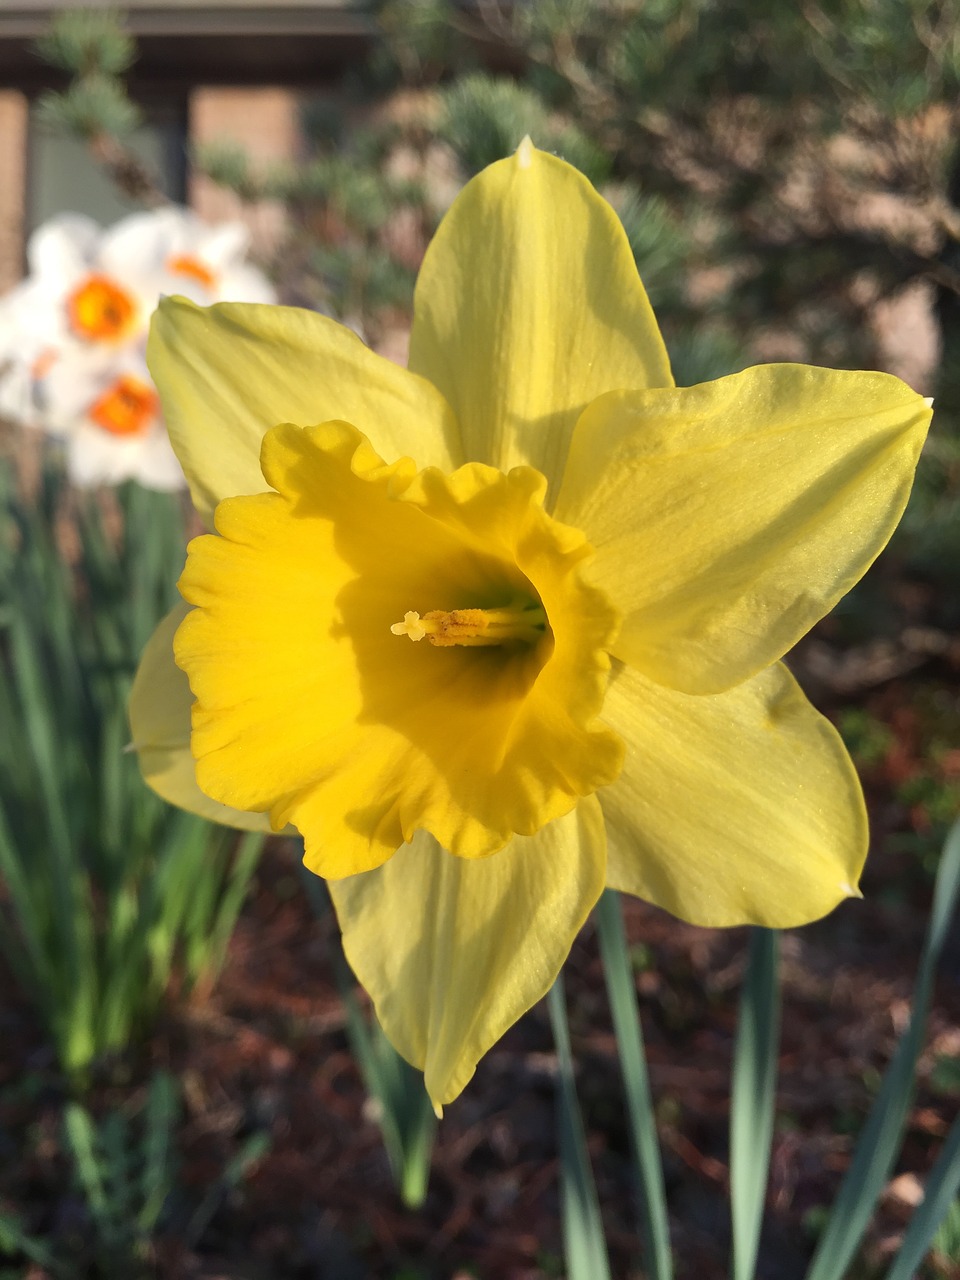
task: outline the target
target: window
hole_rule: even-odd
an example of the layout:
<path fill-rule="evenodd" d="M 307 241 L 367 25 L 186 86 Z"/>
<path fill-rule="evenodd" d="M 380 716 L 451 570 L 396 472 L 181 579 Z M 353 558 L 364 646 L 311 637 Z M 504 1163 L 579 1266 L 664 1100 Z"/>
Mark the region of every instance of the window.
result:
<path fill-rule="evenodd" d="M 35 105 L 31 105 L 28 146 L 26 209 L 26 233 L 53 215 L 67 211 L 88 214 L 104 226 L 140 206 L 135 202 L 124 199 L 112 181 L 98 165 L 81 142 L 41 129 L 36 122 Z M 131 139 L 131 144 L 168 196 L 178 202 L 184 202 L 186 186 L 186 98 L 181 102 L 143 106 L 144 123 Z"/>

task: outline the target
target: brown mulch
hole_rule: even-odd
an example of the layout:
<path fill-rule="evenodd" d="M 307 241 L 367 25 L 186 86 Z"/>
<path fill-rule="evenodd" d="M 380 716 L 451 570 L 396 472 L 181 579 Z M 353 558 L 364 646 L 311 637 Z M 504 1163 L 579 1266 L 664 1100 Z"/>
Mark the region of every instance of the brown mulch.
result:
<path fill-rule="evenodd" d="M 545 1009 L 537 1007 L 488 1054 L 462 1098 L 447 1110 L 438 1135 L 428 1200 L 418 1213 L 403 1209 L 394 1190 L 374 1116 L 349 1052 L 330 959 L 337 939 L 332 917 L 316 920 L 303 896 L 289 847 L 271 849 L 232 944 L 229 964 L 214 994 L 170 1019 L 149 1044 L 150 1065 L 172 1068 L 181 1080 L 187 1113 L 181 1136 L 183 1193 L 200 1199 L 246 1134 L 267 1131 L 271 1148 L 237 1191 L 222 1204 L 196 1249 L 184 1250 L 173 1237 L 162 1242 L 152 1268 L 157 1277 L 229 1280 L 383 1278 L 387 1280 L 530 1280 L 562 1274 L 554 1104 L 555 1061 Z M 903 871 L 878 856 L 865 879 L 865 901 L 847 903 L 824 922 L 784 935 L 784 1008 L 779 1111 L 760 1276 L 799 1279 L 814 1245 L 809 1213 L 830 1201 L 850 1155 L 853 1139 L 908 1010 L 912 969 L 922 941 L 923 907 L 884 901 L 891 872 Z M 726 1138 L 729 1069 L 745 931 L 709 931 L 683 925 L 641 902 L 628 903 L 629 938 L 642 949 L 638 990 L 661 1129 L 679 1276 L 712 1280 L 727 1275 Z M 594 937 L 588 928 L 573 950 L 567 984 L 580 1088 L 616 1280 L 639 1280 L 642 1270 L 617 1062 Z M 48 1232 L 62 1231 L 64 1215 L 78 1212 L 67 1191 L 56 1133 L 62 1098 L 27 1011 L 13 1003 L 2 1013 L 9 1035 L 0 1085 L 5 1152 L 2 1194 Z M 924 1174 L 957 1106 L 922 1083 L 899 1171 Z M 932 1013 L 925 1075 L 939 1052 L 958 1052 L 960 947 L 952 946 Z M 894 1243 L 905 1218 L 904 1206 L 893 1200 L 871 1242 L 877 1259 Z M 34 1090 L 12 1087 L 32 1077 Z"/>

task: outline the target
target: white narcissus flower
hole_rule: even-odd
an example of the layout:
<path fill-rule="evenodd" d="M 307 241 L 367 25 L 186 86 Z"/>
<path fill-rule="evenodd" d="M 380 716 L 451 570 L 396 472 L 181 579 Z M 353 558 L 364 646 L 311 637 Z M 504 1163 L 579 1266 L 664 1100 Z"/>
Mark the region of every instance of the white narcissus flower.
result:
<path fill-rule="evenodd" d="M 47 221 L 32 235 L 28 247 L 29 276 L 0 300 L 0 416 L 65 438 L 69 471 L 76 484 L 87 486 L 133 478 L 150 488 L 181 488 L 184 479 L 169 445 L 158 402 L 144 362 L 144 348 L 150 316 L 161 294 L 180 293 L 203 305 L 222 301 L 271 302 L 275 293 L 264 275 L 245 261 L 249 234 L 239 222 L 209 226 L 185 208 L 168 207 L 127 216 L 105 231 L 84 215 L 65 213 Z"/>
<path fill-rule="evenodd" d="M 35 385 L 44 371 L 46 349 L 49 345 L 44 330 L 42 309 L 33 305 L 36 299 L 33 281 L 23 281 L 0 299 L 0 421 L 8 421 L 31 427 L 41 426 L 42 422 L 35 399 Z"/>
<path fill-rule="evenodd" d="M 44 413 L 49 427 L 65 439 L 68 472 L 74 484 L 84 488 L 102 484 L 114 485 L 130 479 L 157 490 L 177 490 L 184 486 L 184 476 L 171 448 L 158 397 L 140 351 L 132 351 L 119 358 L 113 354 L 104 359 L 68 353 L 55 362 L 43 380 Z"/>

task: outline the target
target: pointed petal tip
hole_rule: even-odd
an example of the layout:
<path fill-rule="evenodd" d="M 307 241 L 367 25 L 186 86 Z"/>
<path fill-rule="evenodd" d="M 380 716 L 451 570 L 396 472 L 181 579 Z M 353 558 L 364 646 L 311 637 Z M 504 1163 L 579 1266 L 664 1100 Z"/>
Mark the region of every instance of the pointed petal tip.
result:
<path fill-rule="evenodd" d="M 471 861 L 452 857 L 424 832 L 376 871 L 331 882 L 329 886 L 343 934 L 344 950 L 351 968 L 372 998 L 380 1025 L 399 1053 L 424 1073 L 424 1086 L 437 1116 L 458 1098 L 473 1077 L 478 1061 L 517 1019 L 548 991 L 574 940 L 603 889 L 605 865 L 605 831 L 599 803 L 594 795 L 532 837 L 517 837 L 514 852 Z"/>
<path fill-rule="evenodd" d="M 924 404 L 930 409 L 932 410 L 934 406 L 934 397 L 923 397 Z"/>
<path fill-rule="evenodd" d="M 202 309 L 199 305 L 190 299 L 178 293 L 161 293 L 158 297 L 158 307 L 168 308 L 178 306 L 185 306 L 191 309 L 198 310 Z"/>
<path fill-rule="evenodd" d="M 193 311 L 205 310 L 191 300 L 179 294 L 159 294 L 156 306 L 150 316 L 148 344 L 148 367 L 151 360 L 151 349 L 159 342 L 158 326 L 165 328 L 171 321 L 175 323 L 177 313 L 188 310 Z"/>
<path fill-rule="evenodd" d="M 516 152 L 516 156 L 518 167 L 522 169 L 529 169 L 532 163 L 535 147 L 529 134 L 526 134 L 518 145 Z"/>
<path fill-rule="evenodd" d="M 845 881 L 840 883 L 839 888 L 845 897 L 856 899 L 862 899 L 863 895 L 858 886 L 852 886 Z"/>
<path fill-rule="evenodd" d="M 443 1116 L 443 1108 L 441 1104 L 431 1097 L 431 1101 L 434 1113 L 438 1121 L 442 1120 Z"/>

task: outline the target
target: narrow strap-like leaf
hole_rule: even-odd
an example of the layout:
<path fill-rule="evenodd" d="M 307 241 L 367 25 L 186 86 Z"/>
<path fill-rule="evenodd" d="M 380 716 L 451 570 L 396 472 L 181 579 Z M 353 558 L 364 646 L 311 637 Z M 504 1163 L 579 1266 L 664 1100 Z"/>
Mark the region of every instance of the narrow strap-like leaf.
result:
<path fill-rule="evenodd" d="M 154 1229 L 175 1181 L 174 1139 L 180 1111 L 179 1089 L 177 1080 L 169 1073 L 159 1071 L 151 1081 L 143 1115 L 142 1159 L 143 1163 L 140 1182 L 141 1206 L 137 1215 L 137 1227 L 142 1232 L 149 1233 Z"/>
<path fill-rule="evenodd" d="M 334 969 L 340 995 L 347 1017 L 346 1030 L 353 1056 L 359 1068 L 368 1094 L 378 1102 L 379 1124 L 395 1183 L 404 1206 L 418 1209 L 426 1199 L 436 1126 L 436 1119 L 423 1084 L 423 1076 L 401 1058 L 376 1024 L 369 1025 L 355 996 L 355 981 L 345 958 L 341 954 L 334 957 Z"/>
<path fill-rule="evenodd" d="M 424 1086 L 422 1073 L 405 1061 L 393 1047 L 376 1021 L 369 1022 L 356 999 L 356 981 L 342 950 L 338 946 L 333 957 L 334 974 L 347 1018 L 346 1030 L 353 1056 L 360 1070 L 367 1092 L 378 1104 L 378 1121 L 396 1187 L 402 1202 L 407 1208 L 416 1209 L 422 1207 L 427 1195 L 437 1124 L 437 1119 Z M 329 897 L 323 888 L 323 882 L 300 863 L 307 896 L 316 914 L 322 918 L 331 910 Z"/>
<path fill-rule="evenodd" d="M 547 1001 L 558 1061 L 558 1120 L 561 1169 L 561 1204 L 567 1280 L 610 1280 L 610 1271 L 599 1204 L 588 1153 L 585 1134 L 576 1093 L 573 1064 L 562 979 L 560 974 L 548 994 Z"/>
<path fill-rule="evenodd" d="M 61 1267 L 42 1241 L 38 1238 L 28 1235 L 18 1218 L 14 1215 L 0 1209 L 0 1256 L 6 1256 L 21 1252 L 32 1262 L 56 1275 L 63 1275 Z"/>
<path fill-rule="evenodd" d="M 746 970 L 742 990 L 733 1071 L 730 1134 L 730 1162 L 733 1251 L 732 1280 L 752 1280 L 755 1271 L 765 1200 L 774 1120 L 780 1017 L 779 978 L 779 935 L 776 931 L 758 928 L 751 931 Z"/>
<path fill-rule="evenodd" d="M 630 1120 L 630 1138 L 641 1198 L 641 1210 L 646 1256 L 646 1273 L 650 1280 L 672 1280 L 673 1271 L 663 1170 L 641 1026 L 637 1008 L 636 993 L 618 893 L 608 890 L 602 895 L 595 912 L 600 948 Z"/>
<path fill-rule="evenodd" d="M 221 1204 L 231 1191 L 240 1185 L 254 1165 L 271 1149 L 270 1135 L 262 1130 L 250 1135 L 245 1139 L 236 1153 L 227 1164 L 216 1181 L 208 1190 L 188 1221 L 183 1233 L 183 1240 L 191 1247 L 199 1240 L 209 1225 Z"/>
<path fill-rule="evenodd" d="M 938 1159 L 927 1180 L 924 1198 L 911 1219 L 898 1254 L 885 1280 L 910 1280 L 918 1274 L 920 1266 L 941 1224 L 946 1217 L 960 1188 L 960 1116 L 952 1127 Z"/>
<path fill-rule="evenodd" d="M 88 1111 L 78 1103 L 69 1103 L 64 1110 L 64 1129 L 73 1158 L 74 1168 L 88 1207 L 104 1236 L 109 1235 L 113 1226 L 110 1202 L 104 1186 L 99 1151 L 99 1135 Z"/>
<path fill-rule="evenodd" d="M 806 1280 L 840 1280 L 854 1255 L 899 1152 L 905 1123 L 913 1096 L 915 1067 L 923 1042 L 934 974 L 955 908 L 960 884 L 960 821 L 948 836 L 938 870 L 926 939 L 914 991 L 911 1018 L 890 1063 L 834 1205 Z"/>

